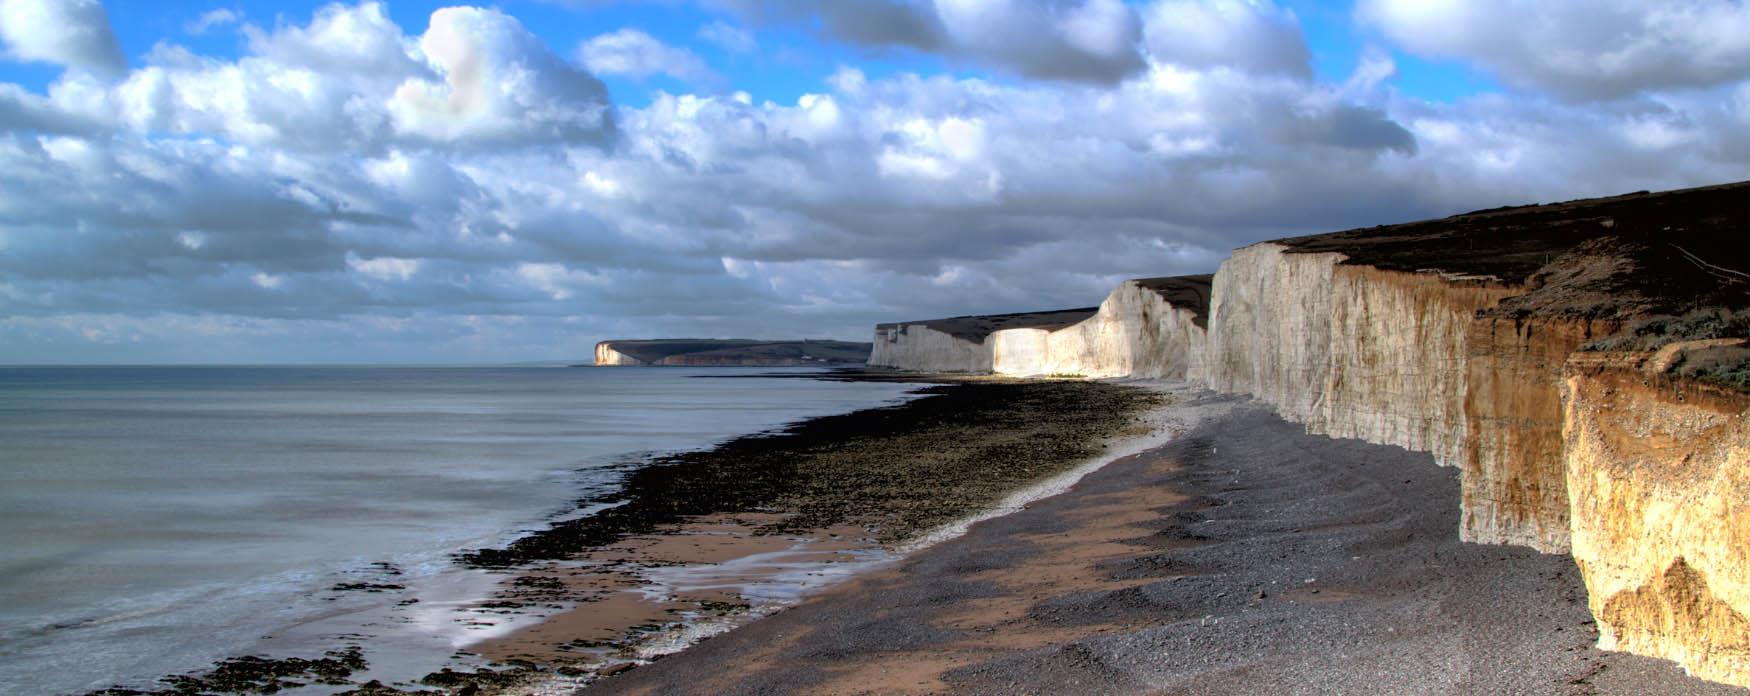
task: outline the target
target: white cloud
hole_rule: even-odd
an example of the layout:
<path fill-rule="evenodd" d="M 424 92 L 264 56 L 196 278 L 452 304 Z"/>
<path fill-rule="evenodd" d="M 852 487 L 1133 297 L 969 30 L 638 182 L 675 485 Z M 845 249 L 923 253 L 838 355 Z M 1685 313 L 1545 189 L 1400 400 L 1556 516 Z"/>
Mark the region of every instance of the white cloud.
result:
<path fill-rule="evenodd" d="M 1277 7 L 1268 0 L 1249 2 L 1241 0 L 1158 0 L 1144 9 L 1144 35 L 1150 55 L 1157 60 L 1197 68 L 1229 67 L 1246 71 L 1305 77 L 1311 74 L 1310 55 L 1296 18 L 1291 11 Z"/>
<path fill-rule="evenodd" d="M 1719 85 L 1750 78 L 1750 6 L 1735 0 L 1604 0 L 1585 2 L 1570 0 L 1479 0 L 1466 2 L 1410 0 L 1360 0 L 1355 15 L 1411 51 L 1424 55 L 1465 60 L 1496 74 L 1511 84 L 1577 99 L 1612 99 L 1652 90 Z"/>
<path fill-rule="evenodd" d="M 281 25 L 271 30 L 245 25 L 249 53 L 234 61 L 216 60 L 164 43 L 147 57 L 147 64 L 112 86 L 71 74 L 50 89 L 51 102 L 80 121 L 109 122 L 140 134 L 163 133 L 213 137 L 240 144 L 314 152 L 378 154 L 396 146 L 508 146 L 562 142 L 603 144 L 612 140 L 614 117 L 605 87 L 587 72 L 555 56 L 513 18 L 493 10 L 450 8 L 435 12 L 424 35 L 407 36 L 378 2 L 329 6 L 319 9 L 307 25 Z M 0 93 L 0 123 L 7 118 L 6 95 Z"/>
<path fill-rule="evenodd" d="M 218 8 L 203 13 L 193 20 L 187 23 L 183 28 L 186 33 L 197 35 L 204 34 L 216 27 L 227 26 L 240 22 L 242 18 L 240 13 L 227 8 Z"/>
<path fill-rule="evenodd" d="M 1750 85 L 1732 84 L 1611 103 L 1559 102 L 1491 94 L 1448 105 L 1400 97 L 1389 56 L 1368 52 L 1347 81 L 1323 84 L 1261 46 L 1282 46 L 1293 17 L 1261 3 L 1250 20 L 1224 4 L 1195 8 L 1220 43 L 1180 45 L 1114 82 L 967 78 L 838 70 L 816 92 L 782 104 L 742 94 L 654 94 L 646 106 L 613 108 L 588 71 L 564 61 L 504 13 L 466 8 L 437 12 L 423 33 L 407 34 L 374 3 L 328 7 L 306 21 L 252 29 L 242 58 L 216 58 L 166 46 L 116 84 L 69 70 L 43 94 L 0 84 L 0 273 L 8 318 L 0 318 L 0 359 L 55 355 L 84 331 L 144 336 L 141 356 L 205 346 L 147 326 L 217 327 L 228 355 L 296 360 L 278 337 L 304 331 L 309 356 L 332 356 L 329 342 L 385 359 L 526 346 L 577 346 L 616 335 L 866 336 L 869 323 L 897 318 L 1092 305 L 1121 278 L 1209 271 L 1232 247 L 1266 238 L 1426 217 L 1475 208 L 1750 178 Z M 1082 2 L 1016 3 L 1011 9 L 1081 53 L 1098 50 L 1129 9 Z M 955 39 L 950 60 L 973 60 L 973 38 Z"/>
<path fill-rule="evenodd" d="M 1138 48 L 1139 22 L 1133 10 L 1118 0 L 942 0 L 846 2 L 822 0 L 713 0 L 712 4 L 728 8 L 750 21 L 788 23 L 817 27 L 833 38 L 861 45 L 922 51 L 1031 78 L 1109 84 L 1140 71 L 1145 64 Z"/>
<path fill-rule="evenodd" d="M 558 59 L 515 19 L 496 10 L 452 7 L 433 12 L 428 30 L 418 42 L 426 61 L 443 79 L 409 78 L 397 88 L 388 106 L 397 132 L 441 142 L 494 143 L 567 140 L 604 141 L 613 131 L 613 115 L 604 86 L 595 77 Z"/>
<path fill-rule="evenodd" d="M 254 26 L 244 26 L 251 51 L 278 68 L 304 68 L 326 75 L 375 75 L 392 80 L 413 74 L 421 68 L 417 47 L 389 17 L 382 3 L 373 1 L 350 5 L 335 3 L 318 8 L 308 26 L 282 25 L 270 31 Z"/>
<path fill-rule="evenodd" d="M 749 31 L 720 20 L 716 20 L 709 24 L 700 27 L 696 35 L 701 39 L 714 44 L 732 53 L 749 53 L 754 51 L 759 47 L 755 38 Z"/>
<path fill-rule="evenodd" d="M 583 271 L 571 269 L 560 263 L 522 263 L 515 267 L 515 273 L 522 281 L 546 294 L 554 301 L 564 301 L 572 298 L 578 286 L 585 285 L 599 284 L 604 281 L 600 276 Z"/>
<path fill-rule="evenodd" d="M 721 78 L 696 54 L 689 50 L 668 45 L 641 31 L 630 28 L 596 36 L 582 43 L 578 50 L 581 59 L 595 74 L 620 75 L 641 79 L 656 75 L 666 75 L 697 85 L 712 85 L 720 82 Z"/>
<path fill-rule="evenodd" d="M 361 258 L 349 251 L 345 260 L 349 268 L 363 275 L 380 280 L 394 280 L 407 281 L 419 270 L 423 262 L 419 259 L 413 259 L 389 257 L 380 257 L 368 259 Z"/>
<path fill-rule="evenodd" d="M 4 44 L 8 56 L 18 60 L 48 62 L 113 78 L 126 70 L 126 62 L 116 41 L 106 12 L 100 0 L 0 0 L 0 43 Z"/>

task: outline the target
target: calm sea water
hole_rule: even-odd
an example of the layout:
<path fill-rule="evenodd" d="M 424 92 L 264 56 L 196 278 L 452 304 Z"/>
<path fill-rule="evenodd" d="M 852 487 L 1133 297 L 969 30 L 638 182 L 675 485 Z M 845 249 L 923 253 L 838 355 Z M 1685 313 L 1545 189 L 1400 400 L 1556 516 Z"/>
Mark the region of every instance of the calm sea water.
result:
<path fill-rule="evenodd" d="M 764 378 L 747 369 L 675 368 L 48 367 L 0 369 L 0 693 L 68 693 L 200 669 L 223 657 L 252 653 L 313 655 L 354 635 L 374 636 L 372 662 L 412 670 L 437 666 L 467 636 L 454 608 L 484 596 L 496 578 L 456 568 L 448 559 L 457 550 L 502 543 L 573 507 L 571 502 L 613 486 L 610 466 L 634 460 L 637 453 L 690 449 L 811 416 L 845 412 L 901 399 L 907 385 Z M 395 583 L 408 589 L 385 594 L 333 591 L 345 582 Z M 384 605 L 419 598 L 426 614 L 385 619 Z"/>

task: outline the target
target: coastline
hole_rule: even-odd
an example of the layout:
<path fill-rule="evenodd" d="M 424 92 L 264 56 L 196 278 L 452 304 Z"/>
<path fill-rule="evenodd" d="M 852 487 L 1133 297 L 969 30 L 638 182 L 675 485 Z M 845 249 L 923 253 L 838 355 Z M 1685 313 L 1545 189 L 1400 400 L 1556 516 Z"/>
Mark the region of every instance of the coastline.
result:
<path fill-rule="evenodd" d="M 1157 444 L 1163 433 L 1157 422 L 1136 423 L 1154 413 L 1159 398 L 1152 389 L 1092 382 L 928 378 L 938 384 L 906 404 L 801 422 L 777 433 L 746 436 L 709 450 L 666 457 L 630 474 L 622 506 L 527 537 L 505 548 L 463 556 L 475 564 L 517 568 L 501 602 L 565 607 L 511 633 L 469 645 L 463 649 L 510 670 L 481 670 L 483 689 L 514 672 L 530 678 L 503 692 L 546 693 L 576 687 L 656 660 L 782 609 L 854 576 L 873 571 L 964 531 L 969 525 L 1060 491 L 1112 459 Z M 696 475 L 732 459 L 735 472 L 760 483 L 751 491 L 719 476 Z M 913 381 L 914 375 L 843 373 L 835 378 Z M 674 492 L 698 491 L 694 476 L 724 487 L 703 498 Z M 775 475 L 765 464 L 801 459 Z M 697 503 L 673 509 L 681 499 Z"/>
<path fill-rule="evenodd" d="M 202 672 L 168 676 L 147 690 L 113 689 L 92 694 L 137 694 L 193 692 L 264 693 L 307 687 L 321 693 L 556 693 L 671 655 L 697 642 L 775 612 L 850 577 L 872 571 L 966 526 L 967 519 L 1057 491 L 1158 428 L 1136 422 L 1158 399 L 1150 390 L 1097 382 L 956 378 L 848 371 L 794 377 L 929 384 L 905 402 L 838 415 L 806 418 L 779 429 L 738 437 L 706 449 L 655 457 L 640 466 L 625 466 L 618 493 L 576 503 L 588 516 L 557 518 L 549 527 L 497 547 L 458 553 L 457 566 L 500 576 L 494 596 L 466 605 L 416 606 L 420 613 L 478 617 L 490 623 L 469 629 L 477 639 L 459 645 L 447 668 L 385 684 L 367 656 L 395 647 L 360 635 L 326 656 L 230 659 Z"/>
<path fill-rule="evenodd" d="M 1393 447 L 1313 436 L 1254 401 L 1181 387 L 1163 419 L 1180 435 L 1163 446 L 1116 459 L 1058 495 L 972 526 L 966 534 L 827 590 L 790 609 L 661 661 L 595 682 L 584 693 L 621 694 L 892 693 L 1372 693 L 1743 694 L 1745 690 L 1690 678 L 1672 663 L 1600 649 L 1574 561 L 1525 549 L 1463 543 L 1452 533 L 1458 477 L 1424 455 Z"/>

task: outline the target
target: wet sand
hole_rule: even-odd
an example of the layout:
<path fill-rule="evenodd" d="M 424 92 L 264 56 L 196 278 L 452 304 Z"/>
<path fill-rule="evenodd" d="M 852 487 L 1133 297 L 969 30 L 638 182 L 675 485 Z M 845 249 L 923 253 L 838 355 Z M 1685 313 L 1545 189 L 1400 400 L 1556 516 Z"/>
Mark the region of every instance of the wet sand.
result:
<path fill-rule="evenodd" d="M 746 614 L 797 598 L 810 587 L 828 585 L 833 567 L 867 563 L 889 557 L 863 527 L 841 526 L 804 534 L 761 534 L 758 530 L 783 520 L 781 515 L 718 515 L 667 526 L 577 554 L 573 558 L 524 570 L 501 590 L 499 601 L 508 605 L 568 607 L 524 628 L 468 646 L 467 650 L 494 662 L 601 668 L 655 656 L 675 647 L 672 633 L 710 622 L 734 623 Z M 816 577 L 788 577 L 785 571 L 799 571 Z"/>
<path fill-rule="evenodd" d="M 696 641 L 793 603 L 804 595 L 895 558 L 895 552 L 968 516 L 1002 507 L 1010 493 L 1100 461 L 1103 453 L 1156 430 L 1137 420 L 1160 400 L 1152 391 L 1098 383 L 997 380 L 971 380 L 927 389 L 928 395 L 902 405 L 804 421 L 777 433 L 744 437 L 708 450 L 669 456 L 630 473 L 614 507 L 558 524 L 500 549 L 473 550 L 461 558 L 479 567 L 504 570 L 515 576 L 479 611 L 543 615 L 539 621 L 464 648 L 540 683 L 542 674 L 560 674 L 554 688 L 668 655 Z"/>
<path fill-rule="evenodd" d="M 1249 401 L 1203 394 L 1168 410 L 1178 437 L 1165 446 L 1116 460 L 1065 493 L 971 527 L 968 533 L 661 661 L 599 680 L 584 693 L 625 694 L 909 693 L 1212 694 L 1313 693 L 1742 694 L 1746 691 L 1690 679 L 1671 663 L 1593 649 L 1596 636 L 1573 561 L 1520 548 L 1459 543 L 1457 473 L 1405 449 L 1311 436 Z"/>

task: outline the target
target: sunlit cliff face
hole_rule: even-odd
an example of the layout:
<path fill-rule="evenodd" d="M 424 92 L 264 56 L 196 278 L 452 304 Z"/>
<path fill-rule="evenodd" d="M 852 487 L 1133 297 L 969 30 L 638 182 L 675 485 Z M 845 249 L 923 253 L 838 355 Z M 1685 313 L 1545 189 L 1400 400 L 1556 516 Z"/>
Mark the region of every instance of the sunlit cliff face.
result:
<path fill-rule="evenodd" d="M 978 325 L 977 318 L 901 323 L 877 328 L 877 355 L 896 368 L 980 370 L 1037 375 L 1119 377 L 1157 376 L 1169 369 L 1215 391 L 1250 395 L 1313 433 L 1428 451 L 1437 463 L 1460 469 L 1460 538 L 1479 543 L 1527 546 L 1548 553 L 1571 553 L 1583 572 L 1602 647 L 1675 660 L 1698 677 L 1750 685 L 1745 637 L 1750 629 L 1750 516 L 1738 505 L 1750 491 L 1750 395 L 1742 388 L 1750 353 L 1743 312 L 1745 297 L 1734 271 L 1701 258 L 1743 267 L 1745 250 L 1721 237 L 1742 215 L 1742 184 L 1472 215 L 1409 225 L 1257 244 L 1237 251 L 1212 278 L 1207 308 L 1136 297 L 1137 283 L 1120 285 L 1093 316 L 1066 326 L 1017 326 L 979 337 L 951 337 L 948 327 Z M 1207 311 L 1207 332 L 1183 319 Z M 1701 256 L 1682 247 L 1712 244 Z M 1527 245 L 1543 245 L 1548 253 L 1526 254 Z"/>
<path fill-rule="evenodd" d="M 1563 387 L 1567 491 L 1573 506 L 1572 552 L 1586 582 L 1590 607 L 1599 621 L 1600 647 L 1677 660 L 1696 676 L 1741 685 L 1750 684 L 1750 552 L 1750 513 L 1740 505 L 1750 486 L 1750 396 L 1673 378 L 1645 354 L 1588 353 L 1576 355 L 1567 366 Z"/>

